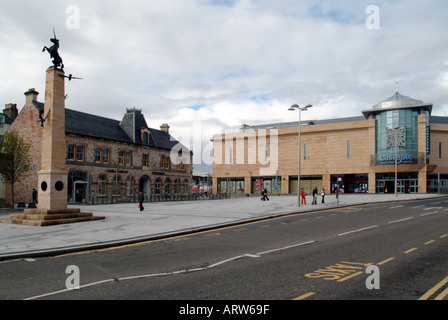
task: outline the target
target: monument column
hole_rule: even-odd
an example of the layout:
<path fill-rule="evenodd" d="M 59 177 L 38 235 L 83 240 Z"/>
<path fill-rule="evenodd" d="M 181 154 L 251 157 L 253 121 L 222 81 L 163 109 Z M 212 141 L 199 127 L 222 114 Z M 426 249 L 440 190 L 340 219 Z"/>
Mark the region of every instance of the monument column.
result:
<path fill-rule="evenodd" d="M 41 169 L 38 173 L 39 189 L 39 209 L 48 210 L 58 210 L 67 208 L 67 173 L 65 163 L 65 152 L 66 152 L 65 139 L 65 80 L 63 71 L 54 67 L 50 67 L 46 73 L 45 109 L 42 116 L 46 118 L 44 124 L 42 139 Z"/>

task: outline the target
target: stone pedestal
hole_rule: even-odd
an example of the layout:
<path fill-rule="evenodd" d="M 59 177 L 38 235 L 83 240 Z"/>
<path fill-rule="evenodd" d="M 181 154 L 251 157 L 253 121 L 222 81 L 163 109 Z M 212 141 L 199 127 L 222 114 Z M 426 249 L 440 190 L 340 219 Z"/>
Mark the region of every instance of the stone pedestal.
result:
<path fill-rule="evenodd" d="M 50 66 L 46 73 L 45 109 L 42 115 L 45 119 L 43 127 L 41 161 L 41 169 L 38 173 L 38 198 L 39 200 L 38 209 L 25 209 L 23 214 L 13 214 L 10 219 L 0 221 L 5 222 L 37 226 L 42 226 L 105 219 L 105 217 L 95 217 L 90 213 L 81 213 L 79 209 L 67 209 L 67 192 L 68 174 L 65 164 L 66 155 L 65 134 L 65 79 L 63 71 Z"/>

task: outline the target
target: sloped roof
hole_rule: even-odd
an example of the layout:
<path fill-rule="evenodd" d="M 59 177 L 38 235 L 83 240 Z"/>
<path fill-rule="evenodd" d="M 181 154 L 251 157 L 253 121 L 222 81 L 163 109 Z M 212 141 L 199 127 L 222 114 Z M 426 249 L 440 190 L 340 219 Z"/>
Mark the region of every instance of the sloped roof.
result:
<path fill-rule="evenodd" d="M 168 133 L 160 130 L 147 127 L 146 122 L 142 114 L 141 117 L 136 117 L 136 128 L 135 143 L 125 131 L 120 124 L 120 121 L 65 108 L 65 130 L 66 134 L 72 134 L 89 137 L 126 143 L 130 144 L 143 145 L 140 135 L 140 129 L 147 128 L 150 132 L 150 139 L 149 146 L 152 147 L 170 150 L 179 143 L 179 142 Z M 33 104 L 39 109 L 44 107 L 44 103 L 33 101 Z"/>

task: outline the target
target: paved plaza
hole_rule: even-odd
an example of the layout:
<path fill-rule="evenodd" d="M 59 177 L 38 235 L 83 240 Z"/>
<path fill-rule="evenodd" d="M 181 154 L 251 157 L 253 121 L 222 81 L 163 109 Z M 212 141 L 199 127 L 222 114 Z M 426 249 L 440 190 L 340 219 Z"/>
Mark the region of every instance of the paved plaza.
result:
<path fill-rule="evenodd" d="M 337 200 L 335 195 L 331 194 L 326 196 L 324 205 L 319 195 L 318 205 L 311 205 L 311 198 L 307 197 L 307 205 L 299 208 L 297 204 L 297 196 L 270 196 L 270 201 L 260 201 L 260 196 L 254 196 L 223 200 L 209 200 L 145 203 L 145 210 L 140 212 L 136 203 L 125 203 L 105 205 L 94 205 L 68 206 L 81 208 L 81 212 L 91 212 L 99 216 L 105 216 L 106 220 L 42 227 L 36 227 L 10 224 L 4 223 L 0 225 L 0 260 L 16 258 L 20 258 L 90 249 L 154 239 L 166 236 L 172 236 L 188 232 L 203 230 L 214 227 L 223 226 L 293 213 L 332 208 L 340 206 L 345 206 L 379 202 L 397 201 L 438 197 L 436 194 L 400 194 L 396 197 L 392 194 L 341 194 Z M 12 210 L 2 209 L 0 213 L 0 217 L 7 217 Z"/>

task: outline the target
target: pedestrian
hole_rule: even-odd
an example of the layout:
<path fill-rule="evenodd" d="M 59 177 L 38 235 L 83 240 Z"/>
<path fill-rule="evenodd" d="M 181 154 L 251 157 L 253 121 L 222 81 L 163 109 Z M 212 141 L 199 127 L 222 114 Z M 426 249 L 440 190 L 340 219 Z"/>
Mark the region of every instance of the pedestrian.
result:
<path fill-rule="evenodd" d="M 318 194 L 317 196 L 318 190 L 317 192 L 317 187 L 314 187 L 312 194 L 313 196 L 313 200 L 312 205 L 317 205 L 317 200 Z"/>
<path fill-rule="evenodd" d="M 324 199 L 325 197 L 325 190 L 323 187 L 321 193 L 322 199 L 322 203 L 325 203 Z"/>
<path fill-rule="evenodd" d="M 34 204 L 38 204 L 38 200 L 37 199 L 38 193 L 36 189 L 34 188 L 33 187 L 32 196 L 32 200 Z"/>
<path fill-rule="evenodd" d="M 268 193 L 266 187 L 263 191 L 265 200 L 269 201 L 268 194 L 267 196 Z"/>
<path fill-rule="evenodd" d="M 138 202 L 139 200 L 138 208 L 139 206 L 141 212 L 142 210 L 143 212 L 144 208 L 143 204 L 144 198 L 142 191 L 139 191 Z"/>
<path fill-rule="evenodd" d="M 265 187 L 264 191 L 263 189 L 261 193 L 262 197 L 261 200 L 263 201 L 267 201 L 265 200 L 269 201 L 269 199 L 267 195 L 267 190 Z"/>
<path fill-rule="evenodd" d="M 305 189 L 301 188 L 301 204 L 304 205 L 302 204 L 306 205 L 306 200 L 305 195 L 306 195 L 304 190 Z"/>

